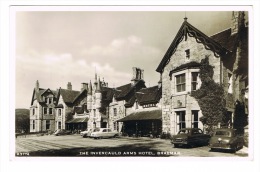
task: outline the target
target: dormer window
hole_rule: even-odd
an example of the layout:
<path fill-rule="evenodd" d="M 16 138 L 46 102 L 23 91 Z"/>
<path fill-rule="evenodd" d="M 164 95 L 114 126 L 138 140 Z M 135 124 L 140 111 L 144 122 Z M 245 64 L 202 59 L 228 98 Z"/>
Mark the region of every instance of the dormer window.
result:
<path fill-rule="evenodd" d="M 189 60 L 190 58 L 190 49 L 186 49 L 188 50 L 185 50 L 186 60 Z"/>

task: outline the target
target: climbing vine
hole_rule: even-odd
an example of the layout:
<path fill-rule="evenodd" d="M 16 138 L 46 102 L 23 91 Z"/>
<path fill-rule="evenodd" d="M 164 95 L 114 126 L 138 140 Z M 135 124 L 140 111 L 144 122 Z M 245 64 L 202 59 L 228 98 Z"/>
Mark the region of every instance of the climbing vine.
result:
<path fill-rule="evenodd" d="M 200 120 L 206 128 L 207 132 L 211 132 L 213 130 L 214 126 L 216 126 L 220 123 L 222 123 L 224 115 L 226 112 L 226 108 L 225 93 L 223 87 L 214 81 L 213 78 L 214 71 L 213 70 L 213 65 L 212 67 L 209 63 L 208 55 L 205 58 L 201 60 L 200 71 L 199 75 L 202 83 L 201 82 L 201 87 L 197 90 L 191 92 L 191 96 L 195 98 L 197 101 L 201 109 L 203 115 L 200 119 Z"/>

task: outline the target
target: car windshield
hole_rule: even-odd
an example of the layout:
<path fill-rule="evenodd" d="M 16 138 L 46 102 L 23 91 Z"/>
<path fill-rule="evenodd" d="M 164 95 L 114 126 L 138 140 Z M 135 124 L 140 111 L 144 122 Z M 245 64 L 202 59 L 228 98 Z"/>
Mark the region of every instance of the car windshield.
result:
<path fill-rule="evenodd" d="M 215 136 L 230 136 L 231 133 L 228 131 L 216 131 L 215 134 Z"/>

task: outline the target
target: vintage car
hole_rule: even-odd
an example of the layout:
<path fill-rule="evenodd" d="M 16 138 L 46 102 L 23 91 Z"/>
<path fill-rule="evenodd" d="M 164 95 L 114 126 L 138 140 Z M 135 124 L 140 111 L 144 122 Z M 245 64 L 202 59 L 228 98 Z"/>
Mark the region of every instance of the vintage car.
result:
<path fill-rule="evenodd" d="M 213 134 L 213 135 L 210 140 L 209 145 L 212 151 L 217 150 L 229 150 L 233 152 L 235 152 L 240 149 L 243 148 L 244 141 L 243 136 L 238 136 L 235 129 L 221 128 L 223 129 L 216 129 Z"/>
<path fill-rule="evenodd" d="M 174 144 L 174 147 L 185 146 L 193 146 L 208 145 L 210 139 L 210 135 L 206 134 L 204 134 L 202 130 L 198 128 L 182 128 L 178 133 L 178 134 L 171 137 L 171 143 Z"/>
<path fill-rule="evenodd" d="M 92 132 L 94 132 L 98 130 L 98 128 L 92 129 L 94 128 L 90 128 L 84 131 L 80 132 L 80 134 L 83 138 L 90 137 Z"/>
<path fill-rule="evenodd" d="M 117 131 L 113 131 L 109 128 L 97 128 L 96 131 L 91 133 L 90 137 L 94 138 L 95 139 L 108 138 L 115 137 L 119 136 L 119 133 Z"/>
<path fill-rule="evenodd" d="M 63 129 L 57 129 L 53 134 L 56 136 L 62 135 L 66 135 L 71 134 L 71 131 Z"/>

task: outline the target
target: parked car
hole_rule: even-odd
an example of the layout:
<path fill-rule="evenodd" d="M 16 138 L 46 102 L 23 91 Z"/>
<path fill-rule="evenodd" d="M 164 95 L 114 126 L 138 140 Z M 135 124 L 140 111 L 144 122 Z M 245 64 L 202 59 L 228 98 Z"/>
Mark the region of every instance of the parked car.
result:
<path fill-rule="evenodd" d="M 85 131 L 80 132 L 80 135 L 85 138 L 86 137 L 90 137 L 92 132 L 94 132 L 98 130 L 98 128 L 92 129 L 94 128 L 88 128 L 90 129 L 86 129 Z"/>
<path fill-rule="evenodd" d="M 63 129 L 57 129 L 53 134 L 56 136 L 63 135 L 67 135 L 71 134 L 71 131 Z"/>
<path fill-rule="evenodd" d="M 115 137 L 119 136 L 119 133 L 117 131 L 113 131 L 109 128 L 100 128 L 96 129 L 96 131 L 91 133 L 90 137 L 97 139 L 98 138 L 108 138 Z"/>
<path fill-rule="evenodd" d="M 206 134 L 204 134 L 202 130 L 198 128 L 182 128 L 178 133 L 178 134 L 171 137 L 171 143 L 174 144 L 175 147 L 182 146 L 195 146 L 204 145 L 208 145 L 210 139 L 210 135 Z"/>
<path fill-rule="evenodd" d="M 244 141 L 243 136 L 240 136 L 237 134 L 235 129 L 221 128 L 223 129 L 216 129 L 213 134 L 213 135 L 210 140 L 209 146 L 211 149 L 212 150 L 229 150 L 233 152 L 235 152 L 240 149 L 243 148 Z"/>

